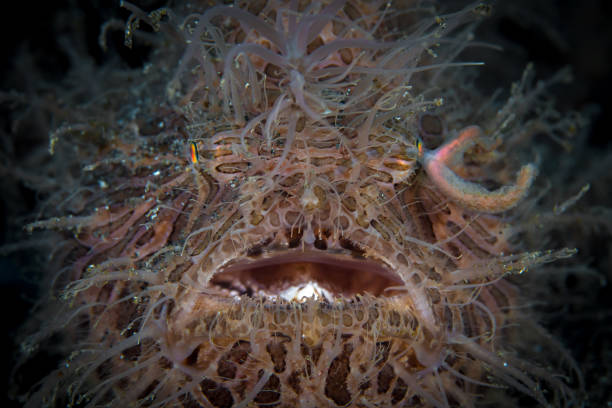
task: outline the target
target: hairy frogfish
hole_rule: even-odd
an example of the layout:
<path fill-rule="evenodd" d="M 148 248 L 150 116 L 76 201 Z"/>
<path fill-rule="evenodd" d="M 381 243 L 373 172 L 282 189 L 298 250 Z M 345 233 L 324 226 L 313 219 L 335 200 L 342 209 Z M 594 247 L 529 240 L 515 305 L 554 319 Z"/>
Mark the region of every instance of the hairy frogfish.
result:
<path fill-rule="evenodd" d="M 339 0 L 319 1 L 285 0 L 237 1 L 227 5 L 195 0 L 150 10 L 124 1 L 128 21 L 111 20 L 101 28 L 101 46 L 112 32 L 123 31 L 126 45 L 148 43 L 153 51 L 142 67 L 80 65 L 53 100 L 53 127 L 35 185 L 42 197 L 39 210 L 25 229 L 53 244 L 41 277 L 42 293 L 21 338 L 21 359 L 15 375 L 26 407 L 366 407 L 571 406 L 580 400 L 581 374 L 567 351 L 537 323 L 521 282 L 544 265 L 573 256 L 575 249 L 547 246 L 546 230 L 533 227 L 578 200 L 577 195 L 553 209 L 538 205 L 547 182 L 533 138 L 544 133 L 563 143 L 582 125 L 575 115 L 558 116 L 548 96 L 548 88 L 567 79 L 567 71 L 536 82 L 531 64 L 506 92 L 494 93 L 475 85 L 483 62 L 468 58 L 484 48 L 503 54 L 494 44 L 473 34 L 492 9 L 481 2 L 445 10 L 444 2 Z M 49 369 L 34 369 L 38 356 L 54 355 Z"/>

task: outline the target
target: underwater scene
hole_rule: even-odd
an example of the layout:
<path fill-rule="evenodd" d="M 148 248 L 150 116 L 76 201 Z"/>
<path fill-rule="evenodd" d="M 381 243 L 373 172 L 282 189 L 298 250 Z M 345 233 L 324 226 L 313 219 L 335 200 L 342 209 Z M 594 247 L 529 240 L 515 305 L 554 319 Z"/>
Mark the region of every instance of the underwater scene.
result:
<path fill-rule="evenodd" d="M 3 407 L 305 407 L 612 407 L 612 171 L 612 151 L 608 132 L 612 31 L 608 23 L 612 8 L 607 2 L 533 1 L 328 0 L 60 1 L 47 4 L 10 4 L 4 12 L 21 27 L 4 26 L 5 52 L 0 89 L 2 175 L 0 277 L 6 324 L 4 334 Z"/>

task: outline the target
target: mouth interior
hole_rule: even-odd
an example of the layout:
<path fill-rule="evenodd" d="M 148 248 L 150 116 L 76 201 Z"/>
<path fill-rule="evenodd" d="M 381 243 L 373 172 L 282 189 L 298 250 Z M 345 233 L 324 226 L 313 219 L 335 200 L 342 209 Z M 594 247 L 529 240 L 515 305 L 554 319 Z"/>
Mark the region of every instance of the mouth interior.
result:
<path fill-rule="evenodd" d="M 255 260 L 251 259 L 238 260 L 227 265 L 214 275 L 209 284 L 214 289 L 228 296 L 248 296 L 253 297 L 260 296 L 273 299 L 283 299 L 289 301 L 302 301 L 309 298 L 330 301 L 341 298 L 350 298 L 360 294 L 369 294 L 377 297 L 384 296 L 394 296 L 399 292 L 397 287 L 404 285 L 399 277 L 382 263 L 366 259 L 354 259 L 349 256 L 302 252 L 279 255 L 268 255 Z"/>

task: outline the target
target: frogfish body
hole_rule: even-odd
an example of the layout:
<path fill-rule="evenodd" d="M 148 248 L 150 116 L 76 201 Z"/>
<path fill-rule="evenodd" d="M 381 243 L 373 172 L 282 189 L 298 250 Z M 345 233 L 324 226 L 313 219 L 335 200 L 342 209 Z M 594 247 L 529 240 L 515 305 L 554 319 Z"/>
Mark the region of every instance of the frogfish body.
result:
<path fill-rule="evenodd" d="M 570 256 L 573 250 L 530 247 L 520 238 L 538 192 L 536 156 L 531 149 L 529 125 L 545 87 L 531 87 L 529 68 L 505 101 L 492 100 L 473 85 L 479 62 L 461 60 L 463 49 L 490 46 L 472 39 L 476 25 L 491 9 L 479 4 L 446 13 L 419 1 L 394 2 L 346 0 L 316 2 L 271 0 L 211 6 L 198 0 L 148 12 L 124 2 L 131 14 L 125 27 L 126 44 L 148 40 L 154 51 L 144 69 L 92 69 L 85 85 L 73 82 L 75 91 L 56 103 L 56 129 L 51 133 L 49 175 L 54 182 L 39 187 L 47 193 L 40 217 L 27 228 L 57 242 L 42 284 L 47 295 L 35 310 L 22 345 L 24 368 L 46 350 L 54 350 L 58 363 L 50 372 L 38 373 L 23 397 L 27 407 L 430 407 L 517 406 L 568 406 L 574 403 L 579 376 L 569 359 L 552 358 L 541 350 L 564 353 L 526 310 L 519 275 L 542 264 Z M 108 23 L 102 37 L 115 27 Z"/>

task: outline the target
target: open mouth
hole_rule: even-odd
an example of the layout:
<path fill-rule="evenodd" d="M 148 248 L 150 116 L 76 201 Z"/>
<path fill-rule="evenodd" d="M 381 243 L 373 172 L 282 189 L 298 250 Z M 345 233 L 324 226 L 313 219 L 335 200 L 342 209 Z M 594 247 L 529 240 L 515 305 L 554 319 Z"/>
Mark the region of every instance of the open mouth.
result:
<path fill-rule="evenodd" d="M 360 295 L 370 295 L 376 297 L 390 297 L 398 294 L 403 283 L 397 274 L 381 261 L 365 258 L 357 258 L 347 253 L 333 253 L 296 248 L 288 250 L 265 252 L 253 257 L 246 256 L 229 262 L 214 275 L 209 283 L 210 289 L 220 295 L 237 298 L 246 296 L 255 298 L 259 297 L 274 300 L 301 302 L 312 299 L 324 302 L 332 302 L 344 299 L 350 299 Z"/>

